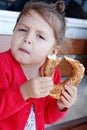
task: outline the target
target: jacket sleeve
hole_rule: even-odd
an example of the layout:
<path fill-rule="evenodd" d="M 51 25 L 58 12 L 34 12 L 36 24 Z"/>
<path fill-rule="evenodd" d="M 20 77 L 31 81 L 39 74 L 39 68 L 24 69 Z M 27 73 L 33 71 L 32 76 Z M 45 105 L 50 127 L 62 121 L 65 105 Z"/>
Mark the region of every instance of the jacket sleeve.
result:
<path fill-rule="evenodd" d="M 46 104 L 44 105 L 45 107 L 44 113 L 45 121 L 46 124 L 50 124 L 55 122 L 63 118 L 65 115 L 68 109 L 64 109 L 63 111 L 59 111 L 58 108 L 57 104 L 57 100 L 49 96 L 47 96 L 44 103 Z M 60 77 L 60 73 L 58 69 L 59 68 L 55 68 L 54 79 L 53 79 L 55 84 L 61 83 L 60 82 L 61 78 Z"/>
<path fill-rule="evenodd" d="M 17 87 L 13 86 L 15 85 L 11 86 L 11 81 L 14 76 L 10 76 L 13 75 L 8 72 L 9 71 L 9 67 L 6 61 L 2 60 L 4 59 L 0 57 L 0 120 L 4 119 L 5 118 L 10 116 L 20 110 L 25 104 L 26 103 L 23 98 L 20 92 L 19 86 L 15 86 Z M 9 78 L 10 77 L 12 78 Z"/>
<path fill-rule="evenodd" d="M 58 108 L 56 99 L 54 99 L 49 96 L 48 96 L 46 100 L 45 108 L 44 112 L 45 124 L 50 124 L 54 123 L 63 118 L 66 114 L 68 109 L 67 108 L 62 111 L 59 111 Z"/>

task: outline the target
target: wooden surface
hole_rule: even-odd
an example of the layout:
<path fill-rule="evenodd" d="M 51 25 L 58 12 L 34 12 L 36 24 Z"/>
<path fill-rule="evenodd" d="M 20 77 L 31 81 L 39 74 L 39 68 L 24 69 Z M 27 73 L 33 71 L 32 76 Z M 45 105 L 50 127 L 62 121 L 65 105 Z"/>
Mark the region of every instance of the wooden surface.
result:
<path fill-rule="evenodd" d="M 62 48 L 59 53 L 60 53 L 60 57 L 62 55 L 68 55 L 73 56 L 74 54 L 75 58 L 76 59 L 77 59 L 82 63 L 83 63 L 86 69 L 85 73 L 86 72 L 87 74 L 87 40 L 79 39 L 81 40 L 74 39 L 76 40 L 72 40 L 72 46 L 69 47 L 69 54 L 68 51 L 64 50 L 66 51 L 63 52 Z M 11 35 L 0 35 L 0 52 L 6 51 L 9 47 L 10 49 L 10 45 L 12 37 Z M 62 76 L 69 76 L 71 74 L 72 70 L 72 68 L 64 61 L 62 61 L 59 65 L 58 67 L 60 70 Z M 66 45 L 66 49 L 68 47 L 67 43 Z"/>
<path fill-rule="evenodd" d="M 12 36 L 8 35 L 0 35 L 0 52 L 2 52 L 8 50 L 10 48 L 10 44 L 11 42 Z"/>
<path fill-rule="evenodd" d="M 87 39 L 72 39 L 71 41 L 71 45 L 69 46 L 67 42 L 64 47 L 63 46 L 63 50 L 65 48 L 67 49 L 63 52 L 61 48 L 60 52 L 60 56 L 62 54 L 67 54 L 76 55 L 80 55 L 87 54 Z M 68 52 L 67 50 L 68 47 Z"/>
<path fill-rule="evenodd" d="M 78 59 L 85 67 L 85 71 L 86 69 L 85 74 L 87 74 L 87 38 L 86 40 L 80 39 L 75 39 L 74 41 L 73 39 L 71 43 L 73 44 L 67 49 L 70 51 L 66 52 L 68 51 L 63 52 L 61 48 L 60 55 L 67 55 L 68 57 L 68 55 L 72 57 L 73 55 L 77 61 Z M 59 68 L 61 72 L 62 76 L 69 76 L 71 74 L 72 70 L 72 68 L 67 64 L 63 61 L 64 62 L 60 63 Z M 66 45 L 66 49 L 67 47 L 69 45 Z"/>

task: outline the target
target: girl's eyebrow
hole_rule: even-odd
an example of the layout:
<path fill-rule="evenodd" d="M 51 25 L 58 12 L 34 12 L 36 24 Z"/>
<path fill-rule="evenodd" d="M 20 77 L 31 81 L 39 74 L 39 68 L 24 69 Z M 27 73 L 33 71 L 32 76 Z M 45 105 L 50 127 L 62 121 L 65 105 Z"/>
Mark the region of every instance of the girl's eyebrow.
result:
<path fill-rule="evenodd" d="M 21 25 L 27 28 L 29 28 L 26 24 L 22 23 L 17 24 L 20 25 Z"/>
<path fill-rule="evenodd" d="M 42 30 L 43 31 L 37 30 L 38 33 L 42 34 L 45 38 L 49 38 L 49 35 L 45 32 Z"/>

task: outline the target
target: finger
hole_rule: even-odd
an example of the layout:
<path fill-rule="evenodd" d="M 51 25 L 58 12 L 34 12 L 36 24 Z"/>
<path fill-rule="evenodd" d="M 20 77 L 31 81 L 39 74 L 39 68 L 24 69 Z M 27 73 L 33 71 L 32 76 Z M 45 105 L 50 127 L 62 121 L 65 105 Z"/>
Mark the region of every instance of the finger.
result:
<path fill-rule="evenodd" d="M 68 93 L 66 92 L 68 91 L 62 91 L 62 94 L 68 102 L 71 102 L 72 98 L 70 94 Z"/>
<path fill-rule="evenodd" d="M 66 108 L 69 108 L 70 107 L 70 103 L 68 102 L 64 96 L 61 96 L 61 100 Z"/>
<path fill-rule="evenodd" d="M 38 94 L 35 98 L 40 98 L 48 96 L 49 93 L 42 93 Z"/>
<path fill-rule="evenodd" d="M 65 86 L 65 90 L 66 88 L 70 88 L 70 90 L 74 90 L 72 91 L 77 92 L 77 87 L 72 85 L 73 84 L 66 84 Z"/>
<path fill-rule="evenodd" d="M 48 89 L 49 87 L 50 90 L 53 89 L 53 81 L 47 81 L 49 82 L 40 83 L 39 87 L 41 88 L 39 89 Z"/>
<path fill-rule="evenodd" d="M 33 82 L 33 83 L 35 87 L 35 88 L 40 89 L 48 88 L 49 87 L 53 86 L 53 81 L 52 80 L 48 81 L 50 80 L 47 81 L 47 80 L 43 82 L 41 82 L 37 79 L 36 78 Z"/>
<path fill-rule="evenodd" d="M 47 87 L 52 86 L 53 86 L 53 81 L 49 81 L 44 83 L 42 84 L 45 84 Z"/>
<path fill-rule="evenodd" d="M 45 91 L 46 92 L 41 92 L 40 95 L 42 97 L 48 96 L 49 94 L 49 92 Z"/>
<path fill-rule="evenodd" d="M 76 93 L 77 91 L 77 87 L 75 86 L 71 86 L 72 90 Z"/>
<path fill-rule="evenodd" d="M 48 92 L 53 89 L 53 86 L 47 86 L 49 87 L 44 87 L 40 88 L 40 92 Z"/>
<path fill-rule="evenodd" d="M 40 77 L 36 79 L 40 81 L 38 82 L 43 82 L 41 83 L 45 82 L 52 81 L 52 77 Z"/>
<path fill-rule="evenodd" d="M 65 89 L 69 94 L 70 95 L 72 96 L 70 97 L 75 97 L 77 94 L 77 88 L 76 87 L 71 85 L 72 86 L 67 85 L 69 86 L 65 85 Z"/>

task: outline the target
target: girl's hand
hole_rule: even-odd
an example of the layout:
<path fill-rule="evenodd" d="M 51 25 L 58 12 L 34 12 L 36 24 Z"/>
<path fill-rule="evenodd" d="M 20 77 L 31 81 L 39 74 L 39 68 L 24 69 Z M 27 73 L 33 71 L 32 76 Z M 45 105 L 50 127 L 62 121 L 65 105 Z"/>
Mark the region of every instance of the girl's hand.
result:
<path fill-rule="evenodd" d="M 48 95 L 50 90 L 53 88 L 53 82 L 51 77 L 39 77 L 32 79 L 28 81 L 21 85 L 20 90 L 25 100 L 29 98 L 35 98 L 44 97 Z"/>
<path fill-rule="evenodd" d="M 68 85 L 65 85 L 65 89 L 66 90 L 62 91 L 61 99 L 59 100 L 57 100 L 58 109 L 61 110 L 63 110 L 65 108 L 69 108 L 75 103 L 77 96 L 77 88 L 74 86 L 70 84 L 66 84 Z"/>

